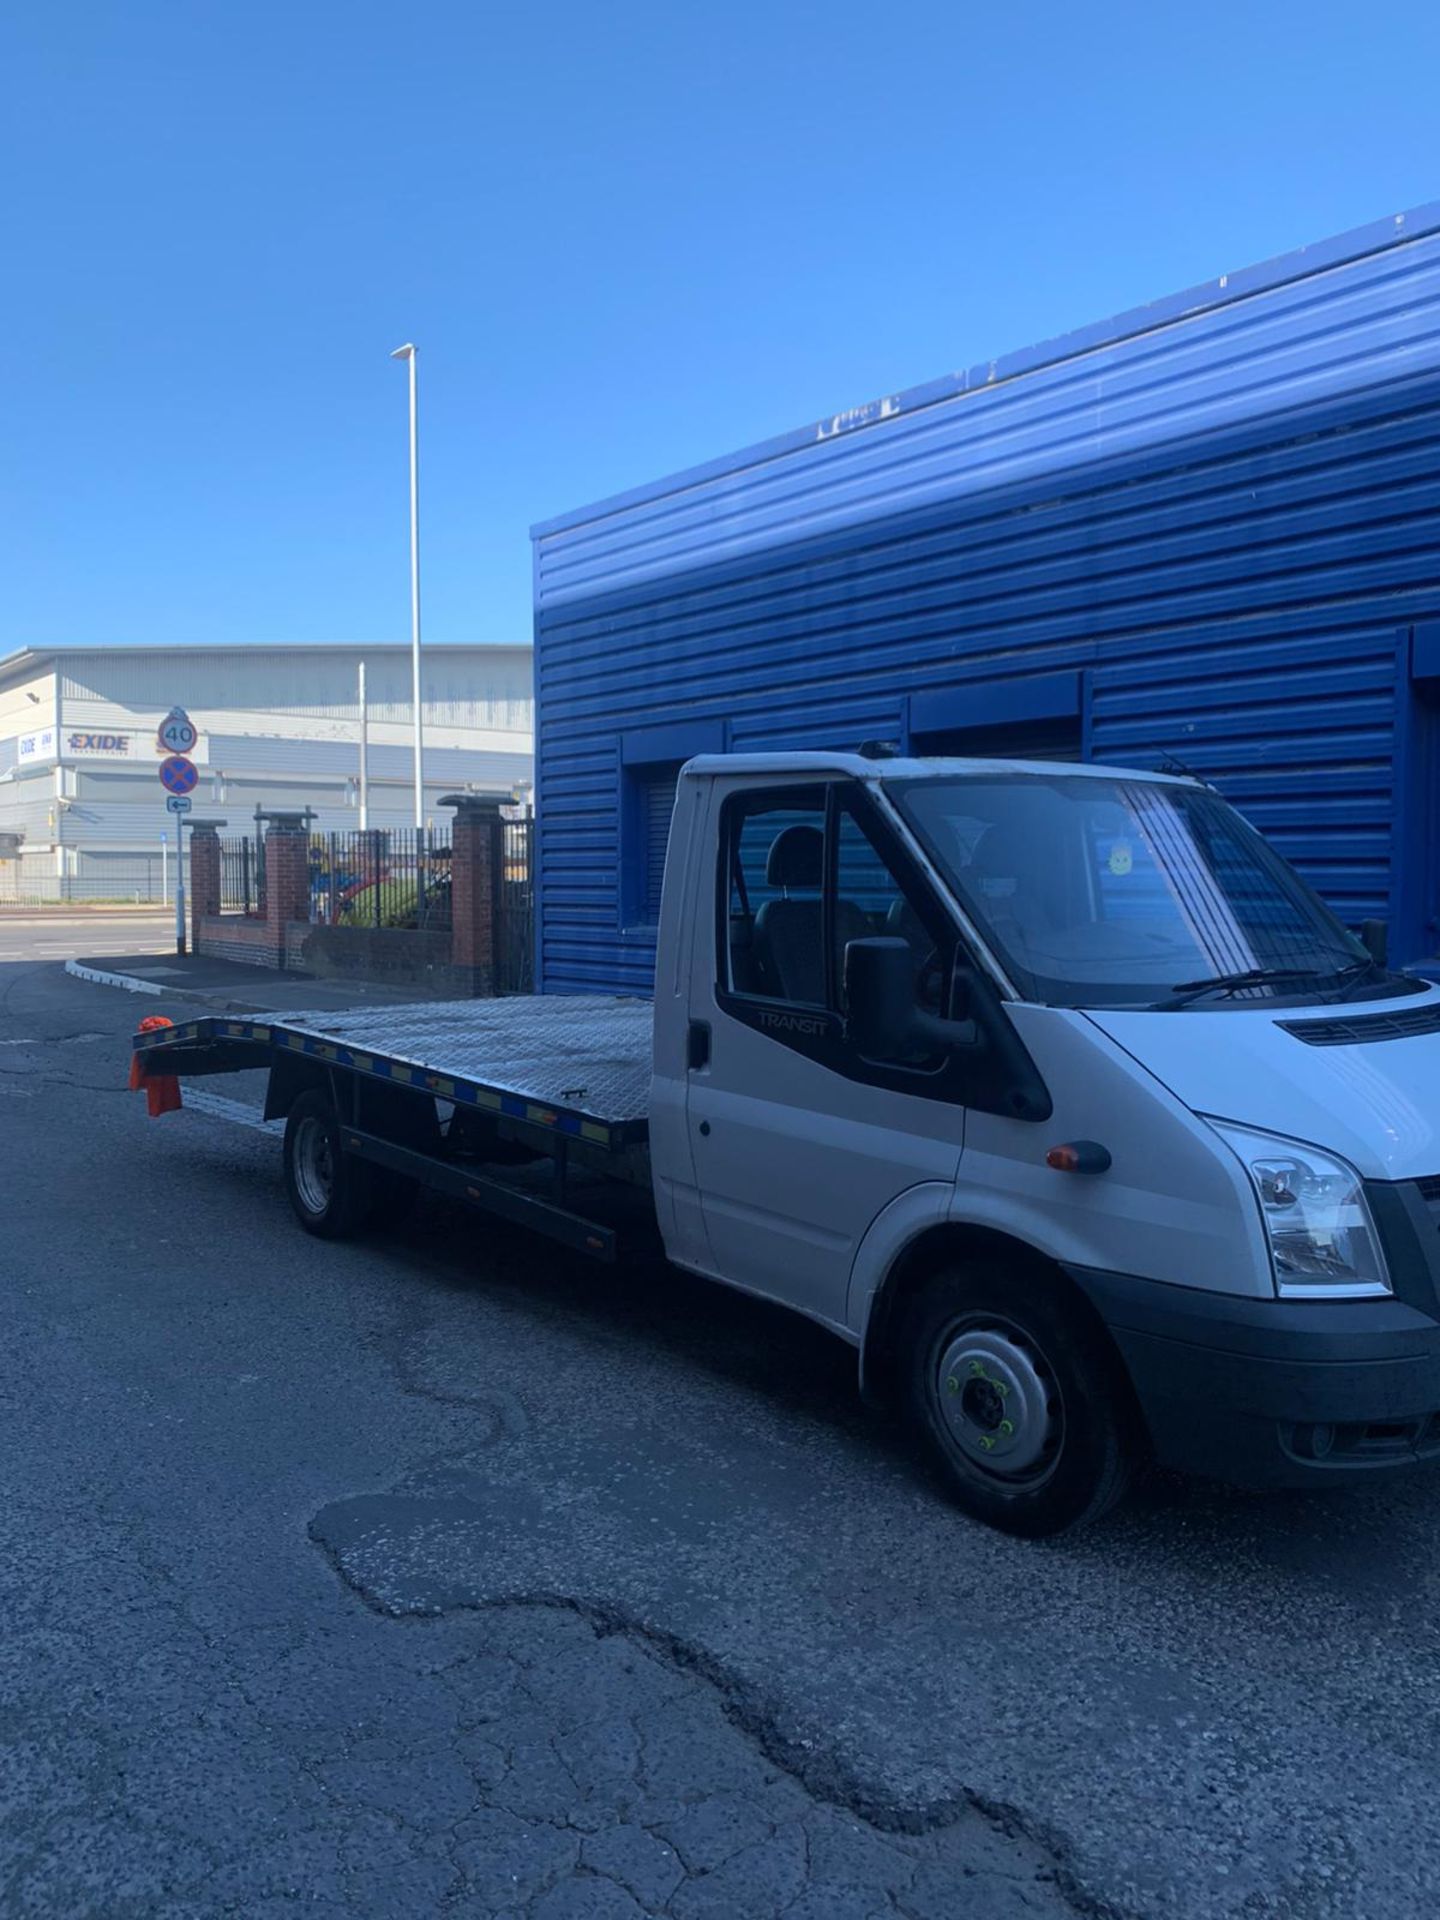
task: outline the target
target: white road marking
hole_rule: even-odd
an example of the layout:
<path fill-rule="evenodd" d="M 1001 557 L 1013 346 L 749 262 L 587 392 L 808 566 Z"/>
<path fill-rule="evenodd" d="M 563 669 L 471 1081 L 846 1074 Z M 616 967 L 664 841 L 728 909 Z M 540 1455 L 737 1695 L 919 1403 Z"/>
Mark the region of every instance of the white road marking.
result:
<path fill-rule="evenodd" d="M 187 1084 L 183 1088 L 182 1098 L 186 1108 L 276 1137 L 283 1134 L 285 1123 L 281 1120 L 264 1121 L 260 1108 Z"/>

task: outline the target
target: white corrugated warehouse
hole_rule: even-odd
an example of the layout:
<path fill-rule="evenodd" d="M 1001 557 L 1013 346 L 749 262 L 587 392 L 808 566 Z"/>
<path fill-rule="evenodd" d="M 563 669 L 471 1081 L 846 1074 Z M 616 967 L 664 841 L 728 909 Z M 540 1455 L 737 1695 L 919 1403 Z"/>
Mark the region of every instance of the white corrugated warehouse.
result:
<path fill-rule="evenodd" d="M 236 834 L 253 827 L 255 809 L 312 809 L 318 831 L 358 826 L 362 731 L 365 737 L 369 822 L 379 828 L 413 825 L 411 665 L 408 646 L 256 646 L 241 648 L 68 647 L 18 651 L 0 660 L 0 898 L 161 898 L 162 835 L 174 836 L 157 773 L 156 727 L 172 706 L 185 707 L 198 729 L 195 813 L 224 819 Z M 453 818 L 440 797 L 463 787 L 525 797 L 533 776 L 533 708 L 530 646 L 427 646 L 423 658 L 423 744 L 427 818 L 442 828 Z M 367 684 L 363 728 L 358 688 L 362 660 Z"/>

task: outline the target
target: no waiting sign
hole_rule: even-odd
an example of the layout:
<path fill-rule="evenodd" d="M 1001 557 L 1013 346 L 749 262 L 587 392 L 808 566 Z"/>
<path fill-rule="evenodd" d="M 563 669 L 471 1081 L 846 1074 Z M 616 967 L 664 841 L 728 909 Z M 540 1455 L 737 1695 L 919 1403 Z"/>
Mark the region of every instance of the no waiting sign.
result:
<path fill-rule="evenodd" d="M 172 755 L 161 762 L 158 770 L 161 783 L 169 794 L 183 796 L 191 793 L 198 782 L 198 772 L 193 762 L 180 755 Z"/>

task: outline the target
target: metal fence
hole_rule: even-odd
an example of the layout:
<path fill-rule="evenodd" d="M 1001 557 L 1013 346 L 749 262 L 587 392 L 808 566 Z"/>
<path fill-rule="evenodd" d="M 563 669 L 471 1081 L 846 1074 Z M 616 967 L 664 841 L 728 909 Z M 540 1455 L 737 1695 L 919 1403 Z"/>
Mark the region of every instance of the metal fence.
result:
<path fill-rule="evenodd" d="M 452 927 L 452 848 L 448 834 L 428 830 L 372 829 L 309 836 L 310 919 L 320 925 L 446 932 Z M 534 820 L 499 822 L 494 877 L 495 984 L 498 993 L 527 993 L 533 990 L 534 926 Z M 221 911 L 262 917 L 265 911 L 265 842 L 263 837 L 224 837 L 221 842 Z"/>
<path fill-rule="evenodd" d="M 528 993 L 533 991 L 534 965 L 534 818 L 517 821 L 502 821 L 500 829 L 500 858 L 497 862 L 495 928 L 495 976 L 497 993 Z"/>
<path fill-rule="evenodd" d="M 251 837 L 222 838 L 221 843 L 221 913 L 242 914 L 263 918 L 265 911 L 265 868 L 263 835 Z"/>
<path fill-rule="evenodd" d="M 451 846 L 447 835 L 426 829 L 373 829 L 313 834 L 308 838 L 309 916 L 315 924 L 446 932 L 451 926 Z M 221 840 L 221 911 L 263 917 L 266 909 L 265 837 L 261 834 Z"/>
<path fill-rule="evenodd" d="M 153 855 L 80 857 L 73 871 L 61 875 L 45 870 L 39 860 L 0 859 L 0 907 L 68 904 L 161 905 L 170 903 L 174 878 L 173 856 L 164 861 L 158 851 Z"/>
<path fill-rule="evenodd" d="M 448 835 L 428 829 L 369 829 L 310 836 L 310 917 L 319 924 L 447 932 L 451 926 L 451 847 Z"/>

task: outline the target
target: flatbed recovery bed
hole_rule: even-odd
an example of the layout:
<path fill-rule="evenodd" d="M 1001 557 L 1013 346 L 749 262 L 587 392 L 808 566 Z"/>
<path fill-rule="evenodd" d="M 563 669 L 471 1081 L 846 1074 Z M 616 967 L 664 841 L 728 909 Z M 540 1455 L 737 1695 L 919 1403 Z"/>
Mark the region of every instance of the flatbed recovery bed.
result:
<path fill-rule="evenodd" d="M 205 1074 L 269 1067 L 280 1057 L 300 1055 L 393 1086 L 404 1086 L 468 1108 L 550 1130 L 598 1148 L 620 1150 L 646 1141 L 652 1047 L 652 1004 L 647 1000 L 557 995 L 425 1003 L 339 1014 L 327 1012 L 245 1016 L 209 1015 L 137 1035 L 134 1043 L 146 1073 Z"/>
<path fill-rule="evenodd" d="M 654 1236 L 648 1146 L 653 1010 L 649 1001 L 583 996 L 526 997 L 423 1003 L 344 1014 L 210 1015 L 137 1033 L 133 1046 L 144 1077 L 267 1070 L 266 1118 L 286 1118 L 285 1165 L 292 1204 L 306 1229 L 329 1238 L 350 1234 L 424 1185 L 606 1261 L 614 1261 L 622 1226 L 629 1242 Z"/>

